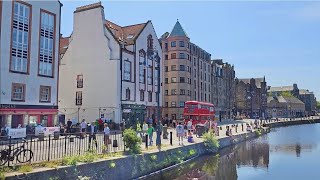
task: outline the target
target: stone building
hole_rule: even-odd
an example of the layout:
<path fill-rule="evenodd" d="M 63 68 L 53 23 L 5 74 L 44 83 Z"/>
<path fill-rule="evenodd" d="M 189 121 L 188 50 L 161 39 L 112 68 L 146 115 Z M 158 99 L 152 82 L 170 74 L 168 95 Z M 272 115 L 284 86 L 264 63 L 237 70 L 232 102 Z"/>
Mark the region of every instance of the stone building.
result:
<path fill-rule="evenodd" d="M 211 102 L 212 98 L 210 93 L 211 89 L 210 85 L 211 81 L 211 55 L 193 43 L 190 42 L 190 39 L 182 27 L 179 21 L 177 21 L 171 33 L 166 33 L 161 37 L 160 41 L 162 45 L 164 64 L 164 84 L 163 89 L 164 93 L 163 100 L 164 103 L 163 108 L 163 115 L 171 119 L 176 119 L 180 120 L 183 119 L 183 114 L 184 102 L 192 100 L 207 102 Z"/>
<path fill-rule="evenodd" d="M 224 63 L 222 59 L 214 59 L 216 60 L 212 60 L 212 72 L 211 74 L 212 78 L 211 85 L 212 89 L 211 94 L 212 99 L 211 101 L 215 106 L 216 114 L 216 118 L 220 120 L 223 119 L 230 119 L 233 117 L 233 113 L 235 100 L 235 75 L 234 66 L 227 63 Z"/>
<path fill-rule="evenodd" d="M 297 98 L 301 100 L 305 105 L 305 115 L 312 115 L 315 113 L 316 109 L 316 99 L 313 93 L 308 90 L 303 89 L 299 89 L 297 84 L 293 84 L 292 86 L 270 87 L 270 88 L 268 91 L 268 95 L 271 96 L 280 96 L 284 94 L 286 96 L 292 96 Z"/>
<path fill-rule="evenodd" d="M 235 94 L 236 92 L 235 101 L 235 108 L 236 116 L 255 118 L 258 117 L 265 118 L 266 111 L 267 105 L 267 83 L 264 78 L 252 78 L 250 79 L 236 79 L 236 87 Z"/>
<path fill-rule="evenodd" d="M 40 123 L 44 126 L 52 126 L 57 124 L 58 104 L 58 81 L 59 77 L 58 70 L 61 9 L 62 5 L 58 0 L 45 1 L 18 0 L 20 1 L 0 1 L 0 97 L 0 126 L 3 127 L 6 123 L 9 127 L 16 128 L 20 123 L 24 128 L 26 124 L 33 125 Z"/>
<path fill-rule="evenodd" d="M 302 101 L 297 98 L 293 96 L 292 97 L 278 96 L 269 96 L 268 98 L 267 111 L 267 118 L 271 118 L 290 117 L 300 117 L 304 116 L 305 110 L 305 105 Z"/>
<path fill-rule="evenodd" d="M 151 21 L 143 23 L 126 26 L 120 26 L 115 23 L 105 19 L 104 8 L 99 1 L 99 3 L 78 7 L 74 13 L 74 21 L 73 32 L 70 37 L 62 39 L 65 44 L 61 45 L 62 50 L 60 68 L 60 74 L 63 78 L 60 79 L 59 86 L 60 90 L 59 99 L 59 107 L 61 114 L 65 116 L 65 119 L 73 119 L 77 121 L 84 119 L 91 121 L 101 118 L 105 118 L 119 124 L 121 120 L 125 120 L 127 125 L 133 125 L 138 121 L 142 121 L 149 117 L 156 119 L 157 105 L 158 101 L 162 107 L 161 90 L 160 86 L 162 78 L 162 51 L 155 31 Z"/>

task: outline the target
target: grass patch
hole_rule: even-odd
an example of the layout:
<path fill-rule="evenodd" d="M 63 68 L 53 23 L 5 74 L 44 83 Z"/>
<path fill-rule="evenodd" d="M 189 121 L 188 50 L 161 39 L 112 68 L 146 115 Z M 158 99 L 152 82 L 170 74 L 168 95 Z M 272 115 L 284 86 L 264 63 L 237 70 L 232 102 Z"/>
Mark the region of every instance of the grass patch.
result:
<path fill-rule="evenodd" d="M 31 165 L 23 165 L 19 167 L 19 172 L 23 173 L 30 172 L 34 169 L 33 168 Z"/>

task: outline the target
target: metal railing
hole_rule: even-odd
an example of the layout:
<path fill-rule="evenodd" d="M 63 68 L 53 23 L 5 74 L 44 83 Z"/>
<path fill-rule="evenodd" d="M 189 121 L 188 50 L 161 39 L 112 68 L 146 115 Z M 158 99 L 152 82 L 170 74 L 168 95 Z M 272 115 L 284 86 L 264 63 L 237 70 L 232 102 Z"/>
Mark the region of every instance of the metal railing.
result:
<path fill-rule="evenodd" d="M 39 162 L 63 159 L 63 157 L 68 156 L 81 155 L 86 153 L 91 150 L 97 153 L 107 153 L 114 152 L 125 151 L 125 145 L 123 141 L 123 136 L 121 132 L 112 132 L 109 136 L 109 141 L 108 146 L 105 146 L 105 139 L 104 134 L 99 133 L 94 136 L 90 136 L 89 134 L 74 133 L 70 134 L 65 134 L 64 136 L 56 135 L 50 135 L 46 137 L 41 136 L 29 135 L 24 139 L 14 139 L 10 137 L 0 136 L 0 166 L 6 165 L 11 166 L 26 162 Z M 23 146 L 23 149 L 19 148 Z"/>

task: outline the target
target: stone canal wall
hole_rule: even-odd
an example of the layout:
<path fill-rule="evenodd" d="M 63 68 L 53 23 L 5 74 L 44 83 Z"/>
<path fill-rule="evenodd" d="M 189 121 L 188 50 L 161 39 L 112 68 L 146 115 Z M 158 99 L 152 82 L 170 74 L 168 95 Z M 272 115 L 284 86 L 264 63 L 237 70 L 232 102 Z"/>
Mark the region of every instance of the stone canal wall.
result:
<path fill-rule="evenodd" d="M 138 178 L 147 174 L 158 171 L 173 165 L 181 163 L 186 160 L 202 155 L 207 154 L 206 148 L 203 143 L 197 143 L 189 145 L 183 146 L 164 151 L 139 155 L 132 155 L 125 157 L 106 160 L 83 164 L 78 164 L 75 166 L 67 166 L 48 169 L 38 169 L 37 171 L 24 174 L 17 174 L 5 177 L 9 180 L 18 179 L 35 179 L 39 180 L 58 179 L 78 179 L 79 176 L 86 177 L 90 177 L 90 180 L 113 179 L 131 179 Z M 220 149 L 257 137 L 257 133 L 247 133 L 245 134 L 237 135 L 230 137 L 219 139 Z"/>
<path fill-rule="evenodd" d="M 311 124 L 316 123 L 320 123 L 320 119 L 306 119 L 302 120 L 291 120 L 276 122 L 266 124 L 266 127 L 273 128 L 286 126 L 293 125 Z"/>

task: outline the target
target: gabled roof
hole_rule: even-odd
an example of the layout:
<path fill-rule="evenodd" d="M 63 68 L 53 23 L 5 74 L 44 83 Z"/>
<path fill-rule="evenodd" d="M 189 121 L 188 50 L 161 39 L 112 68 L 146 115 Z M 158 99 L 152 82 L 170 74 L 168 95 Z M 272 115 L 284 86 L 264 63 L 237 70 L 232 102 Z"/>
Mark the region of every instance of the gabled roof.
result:
<path fill-rule="evenodd" d="M 173 37 L 184 36 L 189 38 L 185 31 L 184 30 L 179 22 L 180 21 L 177 21 L 174 27 L 169 36 L 169 37 Z"/>
<path fill-rule="evenodd" d="M 70 39 L 70 37 L 60 37 L 60 42 L 59 46 L 60 50 L 60 54 L 64 54 L 66 51 L 68 47 Z"/>
<path fill-rule="evenodd" d="M 261 88 L 261 83 L 264 82 L 265 82 L 265 78 L 250 78 L 246 79 L 239 79 L 239 83 L 241 81 L 245 83 L 246 84 L 250 84 L 251 79 L 254 79 L 255 81 L 255 86 L 256 84 L 257 88 Z"/>
<path fill-rule="evenodd" d="M 291 97 L 279 96 L 272 96 L 267 98 L 267 102 L 269 103 L 273 100 L 274 100 L 280 103 L 293 104 L 305 104 L 302 101 L 295 97 Z"/>
<path fill-rule="evenodd" d="M 134 44 L 135 39 L 137 38 L 148 23 L 149 21 L 145 23 L 131 25 L 129 26 L 120 26 L 108 20 L 106 20 L 105 26 L 112 32 L 118 42 L 124 42 L 126 46 L 127 45 Z"/>
<path fill-rule="evenodd" d="M 300 95 L 313 94 L 313 92 L 308 91 L 310 90 L 303 89 L 299 89 L 299 93 Z"/>

